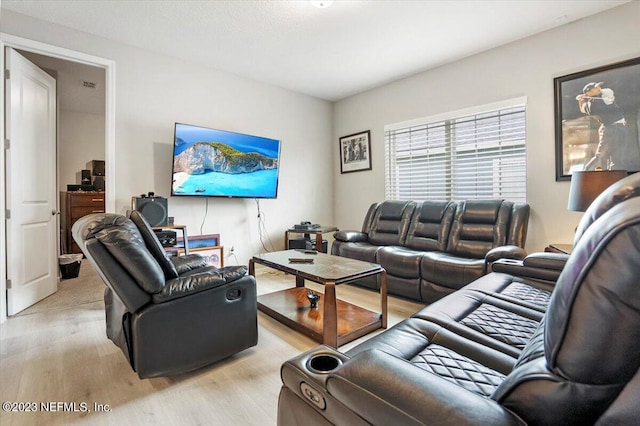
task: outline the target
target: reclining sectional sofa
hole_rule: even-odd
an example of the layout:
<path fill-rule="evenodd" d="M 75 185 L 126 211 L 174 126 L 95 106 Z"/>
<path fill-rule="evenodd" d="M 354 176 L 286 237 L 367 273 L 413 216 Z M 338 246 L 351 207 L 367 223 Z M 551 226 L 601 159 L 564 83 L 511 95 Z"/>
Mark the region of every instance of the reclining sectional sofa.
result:
<path fill-rule="evenodd" d="M 334 236 L 331 254 L 381 264 L 387 272 L 388 293 L 422 301 L 432 302 L 460 288 L 488 272 L 492 262 L 500 258 L 522 259 L 526 254 L 524 250 L 530 210 L 529 205 L 500 200 L 470 200 L 457 202 L 439 202 L 427 201 L 420 203 L 404 201 L 386 201 L 371 205 L 365 217 L 361 232 L 349 231 L 339 231 Z M 354 283 L 358 285 L 379 290 L 378 278 L 372 277 Z"/>
<path fill-rule="evenodd" d="M 538 425 L 636 425 L 640 416 L 640 252 L 640 172 L 616 183 L 597 198 L 589 208 L 578 226 L 571 255 L 544 253 L 529 256 L 522 261 L 501 260 L 494 263 L 492 272 L 421 310 L 411 317 L 344 353 L 325 346 L 318 347 L 284 363 L 281 372 L 283 383 L 279 399 L 278 425 L 419 425 Z"/>

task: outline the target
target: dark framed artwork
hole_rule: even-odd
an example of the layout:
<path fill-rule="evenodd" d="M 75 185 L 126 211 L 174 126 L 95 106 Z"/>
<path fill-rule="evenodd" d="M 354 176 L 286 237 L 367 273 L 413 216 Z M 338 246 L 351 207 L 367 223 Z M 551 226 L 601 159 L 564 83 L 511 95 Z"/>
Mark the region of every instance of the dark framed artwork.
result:
<path fill-rule="evenodd" d="M 370 130 L 365 131 L 349 135 L 339 138 L 340 163 L 341 169 L 341 173 L 347 173 L 372 169 L 371 157 Z"/>
<path fill-rule="evenodd" d="M 556 156 L 556 181 L 569 180 L 573 171 L 592 170 L 625 170 L 629 172 L 640 172 L 640 141 L 638 129 L 640 117 L 640 57 L 559 77 L 554 79 Z"/>

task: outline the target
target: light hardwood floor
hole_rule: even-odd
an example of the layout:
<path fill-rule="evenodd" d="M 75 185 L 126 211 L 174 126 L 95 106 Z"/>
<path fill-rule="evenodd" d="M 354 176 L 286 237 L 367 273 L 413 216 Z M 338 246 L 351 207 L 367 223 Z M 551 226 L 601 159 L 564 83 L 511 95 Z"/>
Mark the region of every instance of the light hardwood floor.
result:
<path fill-rule="evenodd" d="M 16 413 L 0 412 L 0 425 L 65 425 L 69 424 L 116 425 L 276 425 L 277 399 L 281 384 L 279 370 L 282 362 L 318 345 L 313 341 L 259 312 L 259 341 L 257 346 L 208 367 L 186 374 L 164 378 L 141 380 L 131 369 L 121 352 L 105 335 L 104 303 L 99 301 L 52 309 L 12 317 L 0 326 L 0 401 L 37 403 L 37 413 Z M 257 265 L 256 273 L 259 294 L 293 286 L 294 278 Z M 379 293 L 351 286 L 338 286 L 338 297 L 372 310 L 379 310 Z M 389 296 L 389 327 L 412 314 L 424 305 Z M 76 411 L 42 412 L 41 403 L 76 403 Z M 344 351 L 377 333 L 373 333 L 339 348 Z M 108 411 L 95 411 L 95 404 L 108 405 Z M 88 276 L 96 273 L 89 269 Z"/>

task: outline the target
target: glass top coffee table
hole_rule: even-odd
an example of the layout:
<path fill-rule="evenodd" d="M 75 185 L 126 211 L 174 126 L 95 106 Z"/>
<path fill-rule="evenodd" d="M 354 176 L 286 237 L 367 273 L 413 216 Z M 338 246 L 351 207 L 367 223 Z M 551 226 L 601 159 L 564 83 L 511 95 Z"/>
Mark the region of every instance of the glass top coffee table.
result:
<path fill-rule="evenodd" d="M 258 309 L 295 330 L 304 334 L 319 342 L 336 348 L 380 328 L 387 328 L 387 295 L 386 272 L 380 265 L 321 253 L 307 254 L 300 250 L 287 250 L 277 252 L 258 254 L 249 261 L 249 274 L 255 276 L 255 264 L 257 263 L 295 276 L 297 287 L 258 296 Z M 341 300 L 337 300 L 335 286 L 351 282 L 358 279 L 379 274 L 381 279 L 380 295 L 381 299 L 381 313 L 376 313 Z M 306 279 L 324 285 L 324 292 L 317 303 L 317 307 L 312 307 L 307 295 L 310 290 L 303 286 Z M 312 259 L 314 263 L 297 263 L 289 259 Z"/>

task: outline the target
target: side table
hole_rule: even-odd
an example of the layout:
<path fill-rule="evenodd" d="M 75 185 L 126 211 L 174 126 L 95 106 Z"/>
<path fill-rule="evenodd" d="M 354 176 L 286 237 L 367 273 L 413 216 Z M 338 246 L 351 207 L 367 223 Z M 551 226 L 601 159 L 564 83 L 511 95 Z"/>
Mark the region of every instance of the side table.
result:
<path fill-rule="evenodd" d="M 323 252 L 322 247 L 323 237 L 321 236 L 325 233 L 334 232 L 340 230 L 334 226 L 321 226 L 317 228 L 305 229 L 290 228 L 285 231 L 284 240 L 284 246 L 287 251 L 289 248 L 289 234 L 315 234 L 316 238 L 315 246 L 315 250 L 319 252 Z"/>
<path fill-rule="evenodd" d="M 572 244 L 560 243 L 553 243 L 545 247 L 544 251 L 547 252 L 554 253 L 571 254 L 573 248 Z"/>

